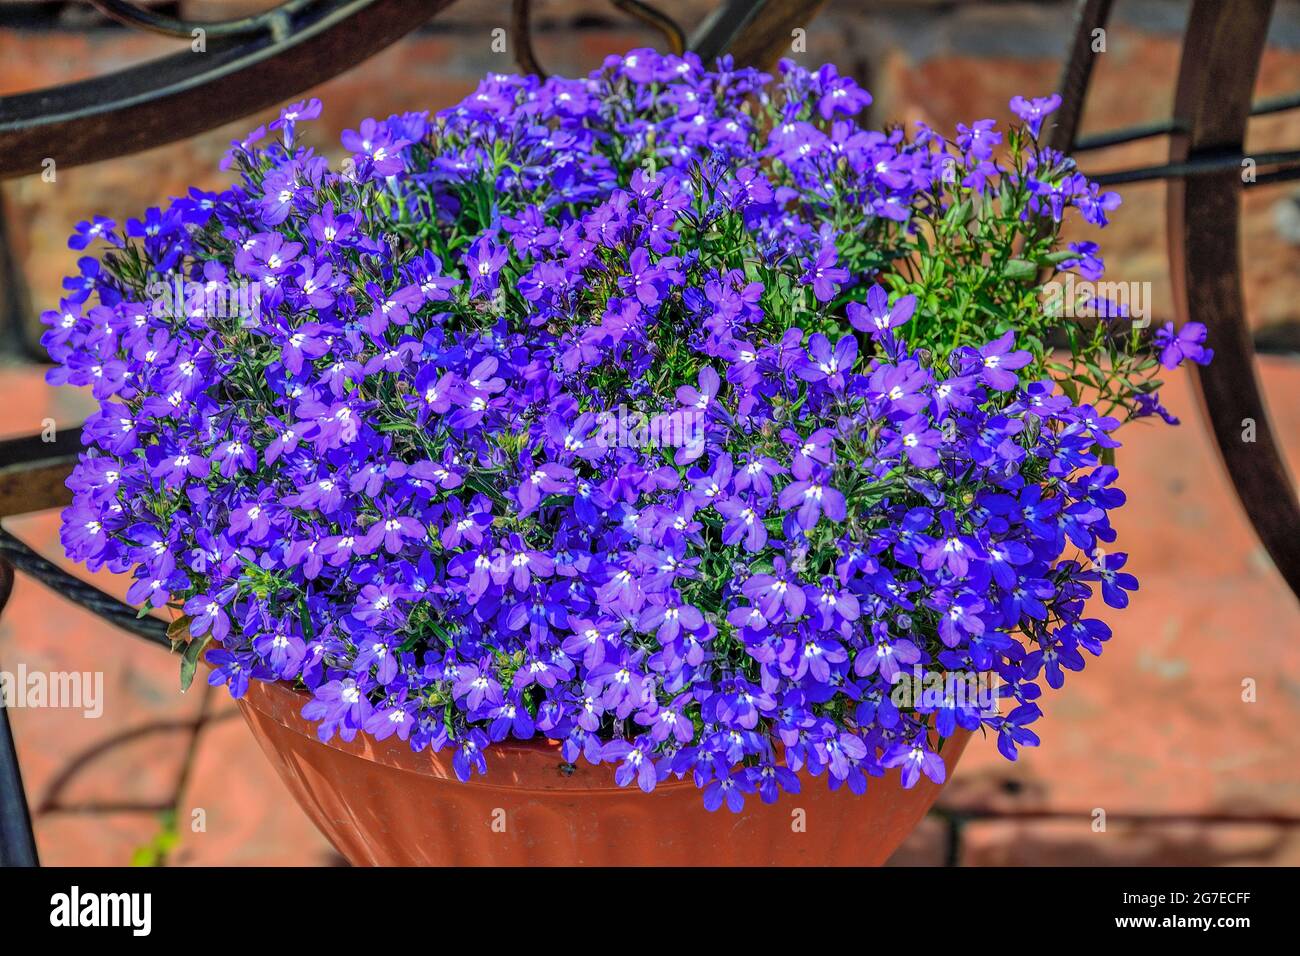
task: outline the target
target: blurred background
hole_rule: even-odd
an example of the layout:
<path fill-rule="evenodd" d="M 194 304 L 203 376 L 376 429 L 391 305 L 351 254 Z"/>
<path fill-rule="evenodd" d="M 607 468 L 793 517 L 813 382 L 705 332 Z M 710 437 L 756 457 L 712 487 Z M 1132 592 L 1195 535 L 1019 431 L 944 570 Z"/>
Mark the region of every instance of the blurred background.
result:
<path fill-rule="evenodd" d="M 1036 728 L 1044 745 L 1008 764 L 989 742 L 973 741 L 934 812 L 892 862 L 930 865 L 1107 864 L 1300 865 L 1300 609 L 1240 512 L 1185 375 L 1174 374 L 1163 395 L 1183 427 L 1131 426 L 1117 460 L 1130 499 L 1114 522 L 1143 588 L 1125 612 L 1101 611 L 1115 631 L 1105 655 L 1066 683 Z M 21 575 L 0 623 L 0 670 L 103 672 L 105 707 L 97 720 L 72 710 L 14 709 L 11 714 L 42 862 L 48 865 L 343 864 L 294 804 L 253 742 L 224 691 L 178 691 L 178 659 L 117 631 Z M 1052 92 L 1069 35 L 1071 3 L 962 0 L 832 0 L 806 28 L 806 50 L 792 55 L 807 66 L 831 61 L 874 93 L 869 123 L 925 122 L 943 131 L 984 116 L 1006 121 L 1009 97 Z M 73 426 L 92 409 L 87 397 L 47 387 L 38 358 L 39 312 L 57 306 L 63 276 L 76 268 L 65 241 L 77 222 L 97 213 L 121 220 L 193 185 L 217 189 L 227 181 L 216 165 L 227 144 L 274 112 L 127 158 L 1 183 L 4 246 L 20 278 L 0 293 L 0 437 L 38 432 L 46 419 Z M 486 72 L 515 70 L 511 53 L 493 53 L 493 30 L 509 26 L 506 0 L 460 0 L 422 29 L 353 70 L 309 92 L 325 102 L 325 114 L 305 135 L 335 158 L 339 133 L 369 116 L 454 105 Z M 1271 416 L 1296 474 L 1300 455 L 1300 186 L 1284 183 L 1246 191 L 1243 229 L 1248 307 Z M 0 96 L 106 73 L 183 48 L 182 42 L 123 29 L 80 2 L 0 0 Z M 1188 4 L 1176 0 L 1118 0 L 1084 115 L 1084 134 L 1168 116 Z M 657 43 L 660 37 L 601 0 L 535 0 L 533 48 L 547 71 L 575 76 L 598 66 L 606 54 Z M 1164 183 L 1120 187 L 1124 203 L 1107 230 L 1077 232 L 1102 244 L 1109 280 L 1151 283 L 1154 322 L 1172 319 L 1164 231 Z M 1300 1 L 1282 0 L 1274 17 L 1255 98 L 1300 89 Z M 193 20 L 215 20 L 271 8 L 275 0 L 183 0 L 154 6 Z M 1300 145 L 1300 112 L 1254 119 L 1246 152 Z M 1164 143 L 1153 139 L 1087 155 L 1085 172 L 1164 162 Z M 7 527 L 52 559 L 59 560 L 56 512 L 7 521 Z M 656 0 L 688 32 L 710 8 L 694 0 Z M 124 582 L 100 582 L 121 596 Z"/>

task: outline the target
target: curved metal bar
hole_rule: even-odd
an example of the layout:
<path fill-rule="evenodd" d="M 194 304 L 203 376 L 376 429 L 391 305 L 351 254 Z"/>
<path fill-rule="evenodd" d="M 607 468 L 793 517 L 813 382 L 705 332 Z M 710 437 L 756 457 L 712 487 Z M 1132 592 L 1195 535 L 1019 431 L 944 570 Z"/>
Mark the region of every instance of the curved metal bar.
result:
<path fill-rule="evenodd" d="M 0 100 L 0 178 L 40 171 L 42 159 L 52 156 L 61 166 L 75 166 L 147 149 L 206 131 L 276 104 L 339 73 L 387 47 L 449 5 L 453 0 L 320 0 L 297 12 L 282 40 L 267 36 L 216 38 L 204 53 L 182 52 L 109 75 L 50 89 L 14 95 Z"/>
<path fill-rule="evenodd" d="M 679 56 L 686 50 L 686 39 L 684 31 L 671 17 L 638 0 L 610 0 L 614 6 L 658 30 L 664 36 L 669 52 Z"/>
<path fill-rule="evenodd" d="M 7 708 L 0 701 L 0 867 L 36 867 L 39 862 L 30 815 Z M 14 577 L 13 568 L 0 558 L 0 613 L 4 609 L 12 592 Z"/>
<path fill-rule="evenodd" d="M 1173 119 L 1164 119 L 1077 137 L 1069 150 L 1073 154 L 1169 135 L 1181 131 Z M 1271 115 L 1300 108 L 1300 91 L 1255 101 L 1251 109 L 1251 117 Z"/>
<path fill-rule="evenodd" d="M 1300 109 L 1300 91 L 1293 92 L 1259 100 L 1252 105 L 1251 116 L 1273 115 L 1277 113 Z"/>
<path fill-rule="evenodd" d="M 39 859 L 7 708 L 0 706 L 0 867 L 39 867 Z"/>
<path fill-rule="evenodd" d="M 707 17 L 690 39 L 689 46 L 708 64 L 729 49 L 751 22 L 760 16 L 767 0 L 726 0 Z"/>
<path fill-rule="evenodd" d="M 1233 152 L 1198 155 L 1181 162 L 1173 162 L 1161 165 L 1090 174 L 1089 178 L 1100 185 L 1113 185 L 1209 175 L 1226 171 L 1240 173 L 1244 161 L 1249 158 L 1254 161 L 1257 172 L 1255 182 L 1242 185 L 1256 185 L 1266 181 L 1281 181 L 1281 177 L 1300 170 L 1300 150 L 1278 152 L 1258 153 L 1248 156 Z"/>
<path fill-rule="evenodd" d="M 1300 165 L 1259 174 L 1253 183 L 1246 184 L 1252 186 L 1264 186 L 1293 181 L 1300 179 Z"/>
<path fill-rule="evenodd" d="M 1092 48 L 1094 30 L 1106 28 L 1114 0 L 1077 0 L 1071 30 L 1071 44 L 1062 68 L 1057 91 L 1062 96 L 1062 104 L 1052 119 L 1047 136 L 1047 145 L 1062 152 L 1070 152 L 1077 139 L 1096 56 Z"/>
<path fill-rule="evenodd" d="M 529 0 L 512 0 L 511 23 L 511 39 L 515 52 L 515 62 L 525 74 L 535 75 L 544 80 L 549 76 L 538 62 L 531 43 L 530 7 Z"/>
<path fill-rule="evenodd" d="M 137 611 L 90 583 L 70 574 L 36 552 L 6 529 L 0 528 L 0 566 L 10 566 L 35 578 L 57 592 L 61 596 L 90 611 L 99 617 L 136 636 L 170 650 L 171 643 L 167 636 L 167 623 L 151 616 L 140 617 Z"/>
<path fill-rule="evenodd" d="M 691 35 L 688 46 L 707 64 L 723 54 L 731 54 L 738 66 L 752 66 L 765 69 L 773 64 L 783 49 L 789 50 L 793 28 L 808 25 L 827 0 L 726 0 Z"/>
<path fill-rule="evenodd" d="M 517 64 L 523 72 L 537 76 L 544 80 L 550 75 L 541 67 L 531 43 L 531 15 L 530 0 L 512 0 L 510 33 Z M 638 0 L 610 0 L 612 5 L 654 28 L 663 34 L 671 52 L 679 55 L 685 51 L 685 34 L 677 23 L 669 16 Z"/>
<path fill-rule="evenodd" d="M 1167 119 L 1081 136 L 1077 136 L 1069 150 L 1071 154 L 1104 149 L 1110 147 L 1168 135 L 1178 131 L 1174 122 Z"/>
<path fill-rule="evenodd" d="M 66 506 L 71 500 L 71 494 L 64 484 L 81 450 L 81 426 L 57 430 L 52 441 L 46 441 L 44 435 L 34 435 L 0 441 L 0 518 Z"/>
<path fill-rule="evenodd" d="M 1239 241 L 1241 178 L 1239 168 L 1215 174 L 1178 179 L 1169 184 L 1167 214 L 1170 259 L 1176 309 L 1180 319 L 1200 321 L 1209 328 L 1207 343 L 1217 352 L 1211 365 L 1195 370 L 1203 413 L 1213 432 L 1224 463 L 1242 505 L 1278 569 L 1293 591 L 1300 597 L 1300 503 L 1273 431 L 1255 373 L 1252 340 L 1245 316 Z M 1175 93 L 1175 118 L 1184 130 L 1170 139 L 1170 162 L 1184 163 L 1206 155 L 1241 154 L 1253 91 L 1274 0 L 1193 0 Z M 1243 441 L 1243 430 L 1248 420 L 1254 423 L 1254 442 Z"/>
<path fill-rule="evenodd" d="M 192 39 L 196 30 L 202 30 L 209 38 L 243 36 L 264 32 L 279 36 L 283 34 L 292 15 L 318 1 L 316 0 L 286 0 L 274 9 L 250 16 L 222 21 L 205 22 L 184 20 L 168 16 L 123 0 L 88 0 L 91 4 L 112 19 L 127 26 L 186 40 Z"/>

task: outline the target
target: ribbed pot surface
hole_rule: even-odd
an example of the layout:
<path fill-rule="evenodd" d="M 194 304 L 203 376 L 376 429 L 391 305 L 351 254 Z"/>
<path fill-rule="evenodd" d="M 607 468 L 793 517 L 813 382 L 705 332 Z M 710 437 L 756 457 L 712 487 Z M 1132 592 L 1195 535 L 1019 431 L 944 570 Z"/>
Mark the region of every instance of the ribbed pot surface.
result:
<path fill-rule="evenodd" d="M 450 747 L 439 754 L 414 752 L 396 736 L 380 742 L 360 733 L 353 742 L 320 743 L 313 726 L 299 716 L 306 697 L 287 685 L 254 681 L 239 706 L 256 739 L 299 804 L 336 849 L 354 865 L 446 866 L 655 865 L 879 865 L 884 863 L 925 815 L 942 788 L 923 777 L 911 791 L 900 787 L 897 773 L 871 779 L 863 796 L 828 789 L 826 778 L 801 775 L 802 792 L 769 805 L 749 794 L 742 814 L 704 809 L 701 793 L 690 780 L 662 782 L 651 794 L 614 785 L 612 766 L 564 766 L 557 743 L 508 741 L 493 745 L 487 753 L 488 773 L 463 784 L 454 777 Z M 963 731 L 943 747 L 950 774 L 970 737 Z"/>

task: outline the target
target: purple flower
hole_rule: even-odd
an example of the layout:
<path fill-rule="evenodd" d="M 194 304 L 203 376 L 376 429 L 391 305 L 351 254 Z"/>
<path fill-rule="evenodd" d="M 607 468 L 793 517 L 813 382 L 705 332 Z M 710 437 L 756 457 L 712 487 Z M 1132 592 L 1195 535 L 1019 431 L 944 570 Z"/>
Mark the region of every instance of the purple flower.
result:
<path fill-rule="evenodd" d="M 985 550 L 975 537 L 958 531 L 955 518 L 952 512 L 945 510 L 939 516 L 943 533 L 926 550 L 922 559 L 922 567 L 929 571 L 944 567 L 956 578 L 963 578 L 967 575 L 971 561 L 986 558 Z"/>
<path fill-rule="evenodd" d="M 1026 726 L 1041 716 L 1041 710 L 1036 704 L 1028 703 L 1017 707 L 1004 717 L 996 717 L 989 723 L 998 731 L 998 749 L 1007 759 L 1013 761 L 1017 759 L 1019 746 L 1037 746 L 1040 742 L 1038 736 Z"/>
<path fill-rule="evenodd" d="M 820 68 L 817 74 L 818 85 L 821 93 L 817 104 L 818 114 L 826 121 L 838 114 L 853 115 L 872 103 L 872 96 L 860 87 L 851 77 L 840 76 L 833 65 L 827 64 Z"/>
<path fill-rule="evenodd" d="M 663 263 L 651 263 L 647 250 L 639 247 L 632 252 L 628 262 L 628 275 L 619 279 L 619 283 L 624 292 L 634 296 L 645 307 L 652 308 L 658 304 L 666 291 L 672 275 L 672 270 Z"/>
<path fill-rule="evenodd" d="M 367 173 L 379 178 L 393 176 L 403 171 L 405 164 L 401 153 L 408 142 L 400 139 L 394 139 L 385 127 L 371 119 L 366 119 L 360 125 L 359 131 L 345 130 L 342 136 L 342 144 L 354 154 L 353 158 L 358 164 L 360 172 L 364 177 Z"/>
<path fill-rule="evenodd" d="M 467 709 L 471 712 L 477 712 L 485 707 L 498 706 L 504 701 L 502 689 L 489 667 L 470 664 L 464 664 L 457 669 L 455 681 L 452 688 L 452 694 L 458 701 L 463 699 Z"/>
<path fill-rule="evenodd" d="M 251 679 L 254 675 L 255 667 L 252 655 L 245 653 L 235 653 L 222 648 L 216 648 L 206 652 L 205 659 L 212 669 L 208 676 L 208 683 L 212 686 L 226 685 L 232 697 L 240 698 L 246 693 Z"/>
<path fill-rule="evenodd" d="M 1062 100 L 1060 94 L 1052 94 L 1048 96 L 1029 99 L 1018 95 L 1013 97 L 1010 101 L 1010 108 L 1014 114 L 1024 121 L 1030 133 L 1035 139 L 1039 137 L 1043 120 L 1061 105 Z"/>
<path fill-rule="evenodd" d="M 773 559 L 773 570 L 771 574 L 763 573 L 757 574 L 748 579 L 742 587 L 742 593 L 753 602 L 764 620 L 771 623 L 780 623 L 784 620 L 793 620 L 802 616 L 806 603 L 806 597 L 801 583 L 782 557 Z"/>
<path fill-rule="evenodd" d="M 1162 366 L 1168 369 L 1175 369 L 1184 362 L 1189 360 L 1201 365 L 1208 365 L 1213 358 L 1214 350 L 1203 346 L 1209 332 L 1203 324 L 1195 322 L 1187 322 L 1176 331 L 1173 322 L 1168 322 L 1155 333 L 1155 346 L 1159 351 L 1159 360 Z"/>
<path fill-rule="evenodd" d="M 471 295 L 490 297 L 495 293 L 499 285 L 499 277 L 508 257 L 508 248 L 496 244 L 489 236 L 482 236 L 472 246 L 464 258 L 464 265 L 471 279 L 470 290 Z"/>
<path fill-rule="evenodd" d="M 572 469 L 550 462 L 534 467 L 527 463 L 521 468 L 522 476 L 517 492 L 517 496 L 521 509 L 521 514 L 528 514 L 536 510 L 544 494 L 564 494 L 569 491 L 574 474 Z"/>
<path fill-rule="evenodd" d="M 283 130 L 282 136 L 286 147 L 292 148 L 294 144 L 294 135 L 297 122 L 319 118 L 322 111 L 322 102 L 316 98 L 298 102 L 281 110 L 279 117 L 268 126 L 270 130 Z"/>
<path fill-rule="evenodd" d="M 979 377 L 986 385 L 1000 391 L 1009 391 L 1016 387 L 1019 378 L 1013 372 L 1032 362 L 1032 355 L 1025 351 L 1011 351 L 1015 334 L 1009 330 L 997 339 L 981 347 L 978 351 L 980 362 Z"/>
<path fill-rule="evenodd" d="M 743 771 L 734 771 L 716 779 L 705 788 L 704 795 L 705 808 L 711 812 L 715 811 L 725 803 L 730 812 L 738 814 L 743 810 L 745 793 L 753 793 L 755 787 Z"/>
<path fill-rule="evenodd" d="M 756 501 L 734 498 L 717 502 L 715 507 L 727 520 L 722 537 L 723 543 L 729 545 L 743 542 L 744 549 L 751 552 L 762 550 L 768 539 L 768 533 L 763 522 L 762 512 L 756 508 Z"/>
<path fill-rule="evenodd" d="M 485 751 L 489 744 L 489 739 L 483 731 L 472 728 L 456 746 L 453 758 L 453 768 L 459 780 L 463 782 L 468 781 L 474 772 L 487 774 Z"/>
<path fill-rule="evenodd" d="M 634 780 L 641 789 L 648 793 L 653 790 L 658 780 L 658 773 L 652 758 L 654 743 L 649 738 L 643 737 L 633 742 L 617 739 L 605 744 L 601 752 L 601 761 L 620 764 L 615 773 L 615 781 L 620 786 L 626 786 Z"/>
<path fill-rule="evenodd" d="M 820 333 L 814 333 L 809 342 L 809 362 L 796 371 L 799 377 L 809 382 L 825 382 L 828 387 L 836 391 L 842 391 L 845 387 L 847 378 L 853 367 L 857 354 L 857 341 L 851 336 L 843 336 L 833 347 L 828 338 Z"/>
<path fill-rule="evenodd" d="M 829 244 L 823 244 L 815 256 L 804 261 L 805 273 L 800 277 L 801 281 L 811 284 L 817 301 L 826 302 L 834 298 L 840 285 L 849 279 L 849 271 L 837 266 L 837 255 L 835 247 Z"/>
<path fill-rule="evenodd" d="M 793 470 L 795 479 L 782 490 L 778 499 L 779 506 L 784 510 L 794 510 L 798 526 L 806 531 L 811 530 L 823 514 L 831 521 L 843 521 L 847 514 L 845 498 L 842 493 L 829 484 L 830 472 L 825 467 L 814 464 L 802 464 L 797 460 Z"/>
<path fill-rule="evenodd" d="M 1139 585 L 1134 575 L 1121 571 L 1127 561 L 1127 554 L 1119 553 L 1106 554 L 1102 553 L 1097 560 L 1095 570 L 1079 574 L 1079 580 L 1100 580 L 1103 598 L 1108 605 L 1117 608 L 1127 607 L 1129 601 L 1128 592 L 1137 590 Z"/>
<path fill-rule="evenodd" d="M 1002 141 L 1002 134 L 995 129 L 995 121 L 990 119 L 977 120 L 969 126 L 958 122 L 956 142 L 959 148 L 977 160 L 989 160 L 992 156 L 993 148 Z"/>
<path fill-rule="evenodd" d="M 985 602 L 971 591 L 964 591 L 955 595 L 946 589 L 939 589 L 934 592 L 931 598 L 931 605 L 941 614 L 938 625 L 938 635 L 947 647 L 956 647 L 969 636 L 978 636 L 984 633 L 986 625 L 981 615 L 985 610 Z"/>
<path fill-rule="evenodd" d="M 92 220 L 79 222 L 76 227 L 76 232 L 68 241 L 69 248 L 76 250 L 83 250 L 97 240 L 101 240 L 116 244 L 117 240 L 115 233 L 117 225 L 114 220 L 101 216 L 95 216 Z"/>
<path fill-rule="evenodd" d="M 231 623 L 224 607 L 233 599 L 234 588 L 228 589 L 214 594 L 199 594 L 187 600 L 184 606 L 184 613 L 190 617 L 189 631 L 193 637 L 199 637 L 210 632 L 216 640 L 221 641 L 229 634 Z"/>
<path fill-rule="evenodd" d="M 359 540 L 359 551 L 363 554 L 371 553 L 381 546 L 390 554 L 402 552 L 406 540 L 423 541 L 426 536 L 426 529 L 418 519 L 404 514 L 396 500 L 384 499 L 380 504 L 379 516 L 370 527 L 369 532 Z"/>
<path fill-rule="evenodd" d="M 923 773 L 935 784 L 942 784 L 946 777 L 946 770 L 942 758 L 930 749 L 922 736 L 909 743 L 901 741 L 894 744 L 883 756 L 881 762 L 885 767 L 901 767 L 901 784 L 906 789 L 913 788 Z"/>
<path fill-rule="evenodd" d="M 942 445 L 942 434 L 929 426 L 929 422 L 924 416 L 914 415 L 898 425 L 896 429 L 884 429 L 881 434 L 889 439 L 879 452 L 882 457 L 905 455 L 912 464 L 925 468 L 933 467 L 939 463 L 939 455 L 937 449 Z"/>
<path fill-rule="evenodd" d="M 913 294 L 900 297 L 890 304 L 885 289 L 878 285 L 874 285 L 867 291 L 866 304 L 851 301 L 846 308 L 850 323 L 854 328 L 871 334 L 873 338 L 878 338 L 887 332 L 904 324 L 912 317 L 916 304 L 916 298 Z"/>
<path fill-rule="evenodd" d="M 321 739 L 368 737 L 446 753 L 459 779 L 488 771 L 490 747 L 541 734 L 630 788 L 690 777 L 709 808 L 742 812 L 747 793 L 769 802 L 812 782 L 860 793 L 892 767 L 906 786 L 945 775 L 933 745 L 960 729 L 994 731 L 1004 756 L 1036 743 L 1037 704 L 1112 638 L 1087 601 L 1123 606 L 1137 585 L 1114 549 L 1113 510 L 1125 502 L 1115 468 L 1100 461 L 1125 418 L 1161 414 L 1156 368 L 1210 359 L 1204 328 L 1077 338 L 1073 373 L 1040 353 L 1063 318 L 1010 307 L 1002 280 L 1042 292 L 1019 260 L 992 276 L 961 219 L 985 208 L 977 244 L 1013 248 L 1093 281 L 1104 267 L 1095 243 L 1061 244 L 1059 223 L 1069 209 L 1102 226 L 1119 200 L 1034 141 L 1056 98 L 1013 104 L 1033 135 L 1006 137 L 1020 154 L 992 160 L 1003 138 L 990 120 L 958 126 L 954 143 L 926 126 L 869 130 L 856 120 L 871 97 L 838 71 L 783 62 L 775 78 L 751 68 L 637 49 L 575 80 L 490 75 L 453 108 L 364 120 L 345 133 L 341 168 L 301 135 L 321 104 L 306 99 L 230 149 L 228 185 L 216 192 L 194 189 L 117 227 L 102 216 L 80 222 L 69 246 L 94 252 L 74 263 L 60 303 L 42 314 L 52 384 L 84 387 L 97 405 L 85 422 L 59 537 L 70 558 L 129 576 L 128 599 L 145 607 L 182 606 L 219 682 L 239 696 L 255 678 L 299 683 L 311 696 L 301 711 Z M 895 683 L 923 668 L 935 674 L 996 673 L 1014 710 L 1003 716 L 946 695 L 895 703 Z"/>

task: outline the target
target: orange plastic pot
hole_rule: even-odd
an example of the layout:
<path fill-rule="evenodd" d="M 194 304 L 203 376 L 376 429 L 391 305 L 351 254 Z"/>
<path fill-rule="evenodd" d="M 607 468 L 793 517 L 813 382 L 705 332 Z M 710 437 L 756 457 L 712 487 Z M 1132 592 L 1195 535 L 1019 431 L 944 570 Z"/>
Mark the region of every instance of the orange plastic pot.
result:
<path fill-rule="evenodd" d="M 942 788 L 923 778 L 911 791 L 901 788 L 896 772 L 870 782 L 864 796 L 829 791 L 825 778 L 803 778 L 802 792 L 768 805 L 751 796 L 741 814 L 704 809 L 701 793 L 690 780 L 663 782 L 650 794 L 614 785 L 612 767 L 564 764 L 558 744 L 544 741 L 495 743 L 488 752 L 488 773 L 461 784 L 452 772 L 451 751 L 415 753 L 396 736 L 380 742 L 361 734 L 352 742 L 321 743 L 300 711 L 307 698 L 286 685 L 254 681 L 239 706 L 256 739 L 299 804 L 336 849 L 354 865 L 491 866 L 602 865 L 878 865 L 884 863 L 925 815 Z M 950 773 L 969 737 L 964 733 L 943 747 Z"/>

